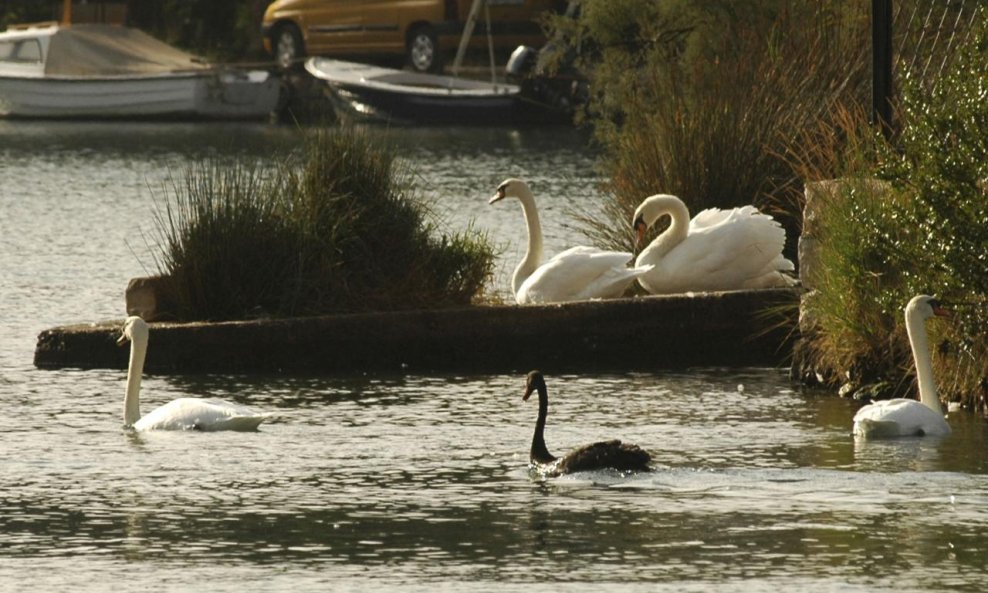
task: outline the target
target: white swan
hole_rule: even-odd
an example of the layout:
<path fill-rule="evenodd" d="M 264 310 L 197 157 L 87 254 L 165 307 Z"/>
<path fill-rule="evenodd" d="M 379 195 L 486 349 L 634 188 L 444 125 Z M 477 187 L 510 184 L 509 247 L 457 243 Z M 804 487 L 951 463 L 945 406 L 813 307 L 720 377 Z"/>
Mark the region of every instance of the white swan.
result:
<path fill-rule="evenodd" d="M 926 295 L 920 295 L 911 299 L 905 309 L 906 326 L 916 369 L 920 400 L 898 398 L 880 401 L 862 407 L 854 417 L 853 434 L 857 436 L 868 438 L 939 435 L 949 434 L 951 430 L 941 408 L 933 375 L 932 364 L 924 322 L 932 316 L 949 316 L 949 312 L 941 307 L 934 297 Z"/>
<path fill-rule="evenodd" d="M 634 264 L 639 267 L 652 265 L 653 269 L 639 278 L 641 285 L 651 294 L 668 294 L 695 291 L 712 291 L 792 286 L 794 279 L 785 273 L 794 271 L 794 264 L 782 255 L 786 233 L 773 217 L 760 213 L 753 205 L 729 210 L 711 209 L 703 210 L 691 220 L 685 204 L 674 195 L 660 194 L 645 199 L 634 213 L 633 225 L 639 243 L 648 228 L 665 214 L 672 218 L 669 228 L 653 240 L 639 255 Z"/>
<path fill-rule="evenodd" d="M 139 408 L 139 396 L 148 342 L 149 330 L 145 321 L 137 316 L 131 316 L 126 321 L 118 344 L 122 345 L 129 340 L 131 345 L 124 410 L 124 423 L 138 431 L 155 430 L 202 430 L 207 431 L 230 430 L 245 431 L 254 430 L 267 418 L 267 414 L 259 414 L 248 407 L 219 400 L 207 400 L 196 398 L 179 398 L 159 407 L 142 417 Z"/>
<path fill-rule="evenodd" d="M 543 252 L 543 238 L 534 196 L 525 182 L 517 179 L 508 179 L 499 185 L 489 203 L 493 204 L 506 198 L 517 198 L 521 203 L 523 212 L 526 218 L 528 234 L 528 246 L 525 256 L 515 269 L 512 279 L 512 289 L 518 304 L 551 303 L 603 298 L 613 298 L 621 296 L 634 280 L 649 270 L 650 266 L 630 268 L 626 266 L 633 258 L 632 253 L 608 251 L 586 246 L 577 246 L 561 252 L 545 263 L 541 263 Z"/>

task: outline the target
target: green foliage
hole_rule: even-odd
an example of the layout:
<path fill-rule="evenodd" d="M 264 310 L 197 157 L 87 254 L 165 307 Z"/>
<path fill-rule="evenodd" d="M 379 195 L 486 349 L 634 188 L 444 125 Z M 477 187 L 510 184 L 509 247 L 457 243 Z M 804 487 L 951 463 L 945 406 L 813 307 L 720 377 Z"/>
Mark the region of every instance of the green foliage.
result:
<path fill-rule="evenodd" d="M 193 166 L 157 218 L 158 242 L 164 247 L 158 266 L 169 287 L 169 296 L 183 319 L 232 319 L 260 315 L 309 315 L 335 312 L 429 308 L 469 304 L 482 290 L 493 269 L 493 250 L 487 238 L 468 229 L 467 233 L 440 233 L 436 219 L 412 196 L 409 178 L 390 152 L 357 132 L 320 130 L 309 134 L 303 152 L 286 158 L 275 173 L 265 178 L 252 163 L 209 163 Z"/>
<path fill-rule="evenodd" d="M 811 158 L 818 170 L 805 172 L 818 178 L 836 176 L 851 178 L 877 177 L 885 180 L 878 191 L 861 191 L 860 187 L 879 185 L 854 183 L 815 210 L 821 215 L 821 262 L 816 295 L 811 310 L 820 327 L 813 341 L 814 357 L 837 375 L 851 370 L 853 381 L 888 380 L 908 392 L 912 365 L 902 324 L 902 308 L 914 294 L 937 294 L 955 313 L 950 323 L 928 323 L 933 344 L 940 344 L 936 361 L 942 395 L 984 409 L 988 378 L 988 318 L 983 314 L 988 300 L 988 142 L 988 40 L 983 22 L 980 31 L 962 49 L 952 67 L 930 87 L 915 79 L 905 80 L 898 114 L 903 132 L 889 145 L 860 119 L 831 134 L 842 141 L 832 144 L 834 158 Z M 866 377 L 853 369 L 869 369 Z"/>

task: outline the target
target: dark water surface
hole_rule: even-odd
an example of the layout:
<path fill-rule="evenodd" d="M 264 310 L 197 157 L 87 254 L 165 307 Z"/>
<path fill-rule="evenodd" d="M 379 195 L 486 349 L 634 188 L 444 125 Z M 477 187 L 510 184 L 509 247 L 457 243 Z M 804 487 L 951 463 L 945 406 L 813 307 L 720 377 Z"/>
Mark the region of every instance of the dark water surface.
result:
<path fill-rule="evenodd" d="M 277 414 L 255 434 L 168 433 L 135 435 L 122 429 L 122 371 L 37 371 L 30 365 L 36 333 L 52 325 L 121 317 L 126 280 L 153 270 L 146 242 L 155 194 L 191 160 L 207 155 L 253 155 L 263 160 L 271 149 L 297 146 L 297 131 L 270 126 L 0 122 L 0 590 L 102 591 L 176 590 L 242 591 L 388 590 L 743 591 L 988 591 L 988 431 L 982 419 L 952 413 L 952 436 L 862 444 L 849 436 L 854 403 L 793 388 L 781 371 L 766 369 L 701 369 L 684 373 L 562 375 L 546 370 L 551 402 L 547 442 L 553 453 L 608 436 L 636 442 L 654 454 L 656 472 L 631 476 L 601 473 L 547 480 L 530 475 L 525 464 L 537 405 L 521 401 L 522 376 L 148 376 L 144 384 L 144 410 L 181 396 L 209 396 L 244 402 Z M 420 191 L 455 229 L 474 221 L 505 247 L 498 280 L 502 287 L 522 250 L 523 221 L 516 205 L 485 203 L 498 182 L 509 175 L 528 178 L 540 199 L 550 254 L 581 240 L 566 213 L 598 204 L 592 155 L 580 133 L 557 129 L 528 131 L 458 128 L 437 130 L 398 129 L 387 132 L 418 176 Z"/>

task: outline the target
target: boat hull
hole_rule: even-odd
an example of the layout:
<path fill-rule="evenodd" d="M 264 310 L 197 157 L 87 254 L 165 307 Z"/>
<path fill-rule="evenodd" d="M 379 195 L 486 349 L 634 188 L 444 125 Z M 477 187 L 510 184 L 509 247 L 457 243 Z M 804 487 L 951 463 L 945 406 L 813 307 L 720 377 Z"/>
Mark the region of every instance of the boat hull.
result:
<path fill-rule="evenodd" d="M 306 70 L 316 78 L 325 82 L 327 94 L 337 107 L 349 115 L 364 119 L 384 120 L 393 123 L 442 124 L 471 124 L 482 125 L 529 122 L 553 122 L 561 119 L 551 109 L 525 99 L 517 85 L 491 83 L 448 76 L 415 73 L 325 58 L 313 58 L 306 62 Z"/>
<path fill-rule="evenodd" d="M 194 72 L 196 73 L 141 76 L 86 77 L 32 77 L 0 76 L 0 116 L 12 118 L 154 118 L 179 117 L 227 119 L 265 118 L 277 108 L 280 94 L 280 81 L 264 72 Z"/>

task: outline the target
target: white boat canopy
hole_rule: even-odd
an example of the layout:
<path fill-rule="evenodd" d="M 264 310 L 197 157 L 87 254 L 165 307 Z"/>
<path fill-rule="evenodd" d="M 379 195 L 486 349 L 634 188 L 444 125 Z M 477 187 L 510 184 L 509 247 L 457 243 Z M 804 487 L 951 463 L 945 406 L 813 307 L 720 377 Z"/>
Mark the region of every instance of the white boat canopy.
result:
<path fill-rule="evenodd" d="M 75 24 L 70 27 L 53 28 L 45 63 L 45 74 L 57 76 L 103 76 L 169 73 L 208 69 L 210 65 L 198 57 L 173 47 L 139 30 L 111 25 Z"/>

